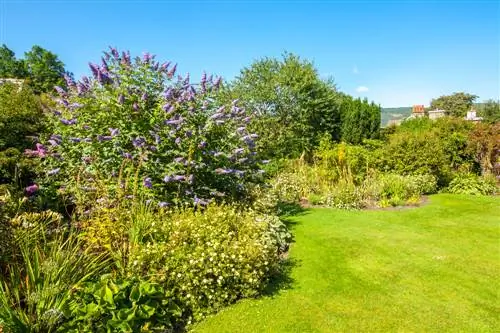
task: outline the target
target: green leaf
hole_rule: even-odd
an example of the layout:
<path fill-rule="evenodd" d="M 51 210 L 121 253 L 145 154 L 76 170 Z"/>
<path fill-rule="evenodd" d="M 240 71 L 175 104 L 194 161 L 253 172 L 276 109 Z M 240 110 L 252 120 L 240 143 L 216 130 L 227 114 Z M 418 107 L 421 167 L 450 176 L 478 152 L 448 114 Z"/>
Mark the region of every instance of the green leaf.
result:
<path fill-rule="evenodd" d="M 129 298 L 132 302 L 136 302 L 136 303 L 140 300 L 141 294 L 140 289 L 135 285 L 134 285 L 131 290 Z"/>

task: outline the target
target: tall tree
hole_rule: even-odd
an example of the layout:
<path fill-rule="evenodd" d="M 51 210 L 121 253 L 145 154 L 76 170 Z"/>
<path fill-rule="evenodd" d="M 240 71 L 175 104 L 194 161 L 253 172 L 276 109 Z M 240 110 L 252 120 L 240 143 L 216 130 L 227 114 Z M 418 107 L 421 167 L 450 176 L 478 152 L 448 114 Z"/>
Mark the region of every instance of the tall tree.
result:
<path fill-rule="evenodd" d="M 24 78 L 26 74 L 24 69 L 24 65 L 22 60 L 16 60 L 15 53 L 11 50 L 4 44 L 0 48 L 0 78 Z"/>
<path fill-rule="evenodd" d="M 492 99 L 490 99 L 483 104 L 480 111 L 480 115 L 483 117 L 486 122 L 490 122 L 492 123 L 496 122 L 500 122 L 500 101 L 498 100 L 496 101 Z"/>
<path fill-rule="evenodd" d="M 286 53 L 282 59 L 268 58 L 261 59 L 256 61 L 248 67 L 243 69 L 232 85 L 232 95 L 241 99 L 247 108 L 255 110 L 259 116 L 254 128 L 261 137 L 261 142 L 270 157 L 298 156 L 304 151 L 311 151 L 325 132 L 329 133 L 335 138 L 339 137 L 339 126 L 340 116 L 338 108 L 338 95 L 334 83 L 321 80 L 313 64 L 295 55 Z"/>
<path fill-rule="evenodd" d="M 361 100 L 360 98 L 356 99 L 348 95 L 342 94 L 341 113 L 341 139 L 346 142 L 354 144 L 359 144 L 365 139 L 372 139 L 378 137 L 379 133 L 381 118 L 381 110 L 380 106 L 373 103 L 369 103 L 367 99 Z"/>
<path fill-rule="evenodd" d="M 445 95 L 438 98 L 432 100 L 430 105 L 432 109 L 441 109 L 445 111 L 445 114 L 456 117 L 464 117 L 471 108 L 474 102 L 478 97 L 478 96 L 462 92 L 458 92 L 451 95 Z"/>
<path fill-rule="evenodd" d="M 24 63 L 30 85 L 36 93 L 53 91 L 55 85 L 64 86 L 65 84 L 64 75 L 68 74 L 65 69 L 64 64 L 55 54 L 35 44 L 30 51 L 25 53 L 25 58 Z"/>

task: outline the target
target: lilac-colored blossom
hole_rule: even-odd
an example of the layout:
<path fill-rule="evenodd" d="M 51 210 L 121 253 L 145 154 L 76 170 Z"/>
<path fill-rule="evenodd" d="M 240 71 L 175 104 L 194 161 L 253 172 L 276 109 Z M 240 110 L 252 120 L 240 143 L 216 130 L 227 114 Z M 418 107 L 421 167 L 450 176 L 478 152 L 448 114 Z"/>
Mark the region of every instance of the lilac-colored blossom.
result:
<path fill-rule="evenodd" d="M 108 128 L 109 132 L 110 130 L 110 135 L 114 137 L 115 136 L 119 135 L 120 134 L 120 130 L 117 128 Z"/>
<path fill-rule="evenodd" d="M 127 152 L 123 153 L 122 152 L 122 156 L 127 159 L 131 159 L 133 158 L 132 154 L 131 154 Z"/>
<path fill-rule="evenodd" d="M 39 186 L 36 184 L 32 184 L 34 185 L 31 185 L 25 188 L 25 192 L 30 196 L 32 195 L 39 190 Z"/>
<path fill-rule="evenodd" d="M 59 168 L 55 168 L 57 169 L 53 169 L 47 172 L 47 175 L 52 176 L 58 174 L 61 169 Z"/>
<path fill-rule="evenodd" d="M 120 94 L 118 97 L 118 103 L 121 105 L 123 105 L 125 101 L 125 98 L 123 94 Z"/>
<path fill-rule="evenodd" d="M 177 137 L 175 141 L 176 144 L 179 145 L 180 145 L 182 141 L 180 137 Z"/>
<path fill-rule="evenodd" d="M 153 187 L 152 182 L 150 177 L 146 177 L 143 181 L 143 186 L 150 189 Z"/>
<path fill-rule="evenodd" d="M 113 139 L 113 137 L 111 136 L 105 136 L 99 135 L 98 134 L 97 139 L 100 142 L 109 141 Z"/>
<path fill-rule="evenodd" d="M 137 102 L 134 102 L 132 107 L 134 111 L 138 111 L 139 110 L 139 106 Z"/>
<path fill-rule="evenodd" d="M 164 208 L 170 205 L 168 202 L 159 202 L 158 205 L 159 207 Z"/>
<path fill-rule="evenodd" d="M 163 180 L 165 183 L 169 183 L 169 182 L 173 181 L 173 178 L 170 176 L 168 175 L 164 177 Z"/>
<path fill-rule="evenodd" d="M 174 177 L 173 175 L 173 180 L 176 181 L 183 181 L 187 178 L 183 175 L 175 175 Z"/>
<path fill-rule="evenodd" d="M 73 137 L 69 138 L 70 141 L 74 143 L 78 143 L 81 142 L 81 139 L 76 137 Z"/>
<path fill-rule="evenodd" d="M 63 123 L 65 125 L 73 125 L 77 123 L 77 120 L 75 118 L 67 120 L 69 119 L 60 119 L 61 123 Z"/>
<path fill-rule="evenodd" d="M 228 174 L 232 173 L 232 170 L 230 169 L 217 168 L 215 171 L 215 173 L 220 174 Z"/>
<path fill-rule="evenodd" d="M 68 95 L 67 94 L 65 90 L 59 86 L 55 86 L 54 88 L 59 95 L 63 97 Z"/>

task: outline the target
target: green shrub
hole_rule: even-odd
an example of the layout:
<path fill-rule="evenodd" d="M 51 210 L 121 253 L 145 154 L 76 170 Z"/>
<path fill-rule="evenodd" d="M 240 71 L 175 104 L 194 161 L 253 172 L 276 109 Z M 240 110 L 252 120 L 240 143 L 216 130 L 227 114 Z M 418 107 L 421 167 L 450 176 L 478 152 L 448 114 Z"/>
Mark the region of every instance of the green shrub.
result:
<path fill-rule="evenodd" d="M 482 195 L 491 195 L 496 193 L 498 189 L 495 181 L 494 177 L 483 177 L 470 173 L 461 173 L 456 176 L 450 183 L 446 190 L 447 192 L 457 194 Z"/>
<path fill-rule="evenodd" d="M 367 148 L 362 146 L 357 146 L 344 143 L 336 144 L 331 143 L 328 139 L 323 139 L 318 149 L 315 154 L 315 165 L 319 168 L 334 182 L 342 181 L 353 182 L 359 185 L 368 174 L 369 170 L 375 166 L 375 153 Z M 369 142 L 374 144 L 375 139 Z"/>
<path fill-rule="evenodd" d="M 360 187 L 347 183 L 339 183 L 336 187 L 332 188 L 325 196 L 325 204 L 330 207 L 342 209 L 360 209 L 365 207 L 364 195 Z"/>
<path fill-rule="evenodd" d="M 27 159 L 23 154 L 24 150 L 32 147 L 36 137 L 46 131 L 48 123 L 41 104 L 39 97 L 35 95 L 27 88 L 19 89 L 18 86 L 10 84 L 2 84 L 0 87 L 0 134 L 0 176 L 0 184 L 13 184 L 21 186 L 26 186 L 35 176 L 35 172 L 38 162 Z"/>
<path fill-rule="evenodd" d="M 172 292 L 176 303 L 181 307 L 183 318 L 199 319 L 203 316 L 243 297 L 256 296 L 264 287 L 268 279 L 278 267 L 281 253 L 287 249 L 290 238 L 287 228 L 276 216 L 264 215 L 251 211 L 240 210 L 230 206 L 219 206 L 211 205 L 202 211 L 189 209 L 168 211 L 162 210 L 157 211 L 148 206 L 140 205 L 127 209 L 111 204 L 107 208 L 103 207 L 101 212 L 94 212 L 83 225 L 87 241 L 97 249 L 106 253 L 114 259 L 114 265 L 121 276 L 132 277 L 156 283 Z"/>
<path fill-rule="evenodd" d="M 423 194 L 435 193 L 437 186 L 436 179 L 431 175 L 410 175 L 406 176 L 395 174 L 379 174 L 366 179 L 363 185 L 364 194 L 367 200 L 382 207 L 389 206 L 397 206 L 406 204 L 407 202 L 414 203 Z"/>

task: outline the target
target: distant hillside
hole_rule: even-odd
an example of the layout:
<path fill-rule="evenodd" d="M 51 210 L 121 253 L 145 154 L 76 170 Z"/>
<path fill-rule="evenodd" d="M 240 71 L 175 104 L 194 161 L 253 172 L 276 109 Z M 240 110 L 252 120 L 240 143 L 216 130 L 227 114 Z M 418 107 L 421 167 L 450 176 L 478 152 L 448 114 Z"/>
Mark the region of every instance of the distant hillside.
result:
<path fill-rule="evenodd" d="M 399 107 L 395 108 L 382 108 L 381 113 L 381 126 L 384 127 L 388 125 L 390 121 L 396 121 L 401 120 L 410 116 L 412 111 L 412 107 Z"/>

